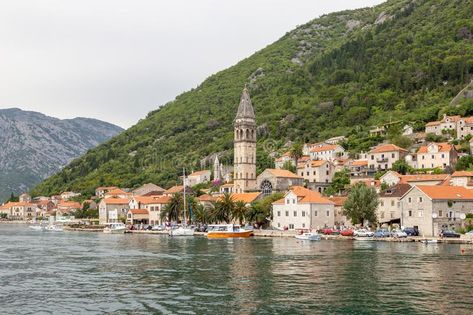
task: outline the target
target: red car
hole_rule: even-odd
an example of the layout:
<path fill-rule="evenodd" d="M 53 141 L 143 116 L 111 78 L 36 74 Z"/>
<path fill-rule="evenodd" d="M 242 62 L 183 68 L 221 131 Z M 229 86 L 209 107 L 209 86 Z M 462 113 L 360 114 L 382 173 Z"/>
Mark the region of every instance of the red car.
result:
<path fill-rule="evenodd" d="M 336 235 L 340 234 L 340 231 L 336 229 L 328 228 L 326 228 L 321 230 L 321 233 L 325 235 Z"/>
<path fill-rule="evenodd" d="M 346 229 L 340 232 L 342 233 L 339 233 L 343 236 L 352 236 L 354 235 L 354 231 L 351 229 Z"/>

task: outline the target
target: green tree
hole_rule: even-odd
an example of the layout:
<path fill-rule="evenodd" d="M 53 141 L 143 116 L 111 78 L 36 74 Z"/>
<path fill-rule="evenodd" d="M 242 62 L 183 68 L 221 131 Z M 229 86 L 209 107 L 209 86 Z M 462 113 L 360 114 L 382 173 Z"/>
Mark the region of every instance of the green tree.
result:
<path fill-rule="evenodd" d="M 344 204 L 344 215 L 348 217 L 353 224 L 360 224 L 364 225 L 365 221 L 368 221 L 374 225 L 377 221 L 376 210 L 378 206 L 378 195 L 374 189 L 370 187 L 368 187 L 363 183 L 358 183 L 353 186 Z"/>
<path fill-rule="evenodd" d="M 346 188 L 350 183 L 350 175 L 348 169 L 344 169 L 335 173 L 331 184 L 327 188 L 324 193 L 324 194 L 329 196 L 332 195 L 339 194 L 346 189 Z"/>
<path fill-rule="evenodd" d="M 272 203 L 284 197 L 284 194 L 280 193 L 276 193 L 265 197 L 253 203 L 247 211 L 246 215 L 247 221 L 258 226 L 262 226 L 268 222 L 267 219 L 271 217 L 272 209 Z"/>
<path fill-rule="evenodd" d="M 9 199 L 8 198 L 7 202 L 17 202 L 19 201 L 19 197 L 14 195 L 14 193 L 12 192 Z"/>
<path fill-rule="evenodd" d="M 283 165 L 282 169 L 284 169 L 294 173 L 296 173 L 296 166 L 290 161 L 286 161 Z"/>
<path fill-rule="evenodd" d="M 231 194 L 227 193 L 225 193 L 216 203 L 214 208 L 212 211 L 212 217 L 214 221 L 220 223 L 220 222 L 224 222 L 229 223 L 235 208 L 235 203 Z"/>
<path fill-rule="evenodd" d="M 469 170 L 473 169 L 473 156 L 469 155 L 468 156 L 464 156 L 458 159 L 455 169 L 458 171 Z"/>
<path fill-rule="evenodd" d="M 194 218 L 196 222 L 203 224 L 208 224 L 212 223 L 211 209 L 207 208 L 200 204 L 198 204 L 194 209 Z"/>
<path fill-rule="evenodd" d="M 246 214 L 248 209 L 243 201 L 238 201 L 234 203 L 234 205 L 233 210 L 231 216 L 233 221 L 238 221 L 240 225 L 243 225 L 243 223 L 245 220 Z"/>
<path fill-rule="evenodd" d="M 291 149 L 290 150 L 290 155 L 294 160 L 294 165 L 298 166 L 297 165 L 298 160 L 303 156 L 303 145 L 301 142 L 297 142 L 293 144 Z"/>
<path fill-rule="evenodd" d="M 175 221 L 179 222 L 184 207 L 183 203 L 183 199 L 181 195 L 177 193 L 171 197 L 170 201 L 163 209 L 161 213 L 161 220 Z"/>
<path fill-rule="evenodd" d="M 391 143 L 396 145 L 402 148 L 408 149 L 412 144 L 412 143 L 411 139 L 405 136 L 399 135 L 398 136 L 394 136 L 394 137 L 390 139 Z"/>
<path fill-rule="evenodd" d="M 392 170 L 400 174 L 404 175 L 412 172 L 414 170 L 403 160 L 398 160 L 392 164 Z"/>

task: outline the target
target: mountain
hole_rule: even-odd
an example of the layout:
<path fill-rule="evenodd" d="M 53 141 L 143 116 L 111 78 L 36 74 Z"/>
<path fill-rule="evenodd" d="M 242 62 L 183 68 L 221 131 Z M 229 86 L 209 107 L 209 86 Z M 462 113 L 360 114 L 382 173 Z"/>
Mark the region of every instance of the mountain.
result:
<path fill-rule="evenodd" d="M 62 120 L 44 115 L 40 113 L 11 108 L 12 109 L 0 109 L 0 201 L 13 193 L 24 192 L 36 185 L 46 178 L 57 172 L 64 166 L 90 149 L 104 142 L 123 131 L 120 127 L 99 120 L 84 118 L 79 118 Z"/>
<path fill-rule="evenodd" d="M 453 107 L 448 103 L 469 81 L 473 68 L 473 2 L 469 0 L 399 0 L 387 2 L 375 7 L 324 15 L 287 33 L 279 40 L 233 66 L 210 77 L 197 87 L 152 112 L 137 124 L 110 141 L 93 149 L 35 188 L 33 194 L 49 194 L 68 189 L 92 192 L 93 187 L 104 184 L 131 187 L 147 182 L 154 182 L 162 186 L 174 184 L 182 166 L 198 170 L 201 160 L 216 153 L 228 164 L 232 162 L 233 121 L 243 87 L 248 84 L 258 123 L 258 172 L 272 165 L 271 153 L 285 151 L 284 145 L 290 141 L 316 141 L 343 134 L 349 139 L 343 146 L 353 152 L 367 149 L 383 139 L 370 137 L 368 130 L 374 125 L 391 121 L 409 122 L 419 131 L 426 121 L 435 119 L 444 112 L 465 114 L 472 112 L 473 103 L 465 101 Z"/>

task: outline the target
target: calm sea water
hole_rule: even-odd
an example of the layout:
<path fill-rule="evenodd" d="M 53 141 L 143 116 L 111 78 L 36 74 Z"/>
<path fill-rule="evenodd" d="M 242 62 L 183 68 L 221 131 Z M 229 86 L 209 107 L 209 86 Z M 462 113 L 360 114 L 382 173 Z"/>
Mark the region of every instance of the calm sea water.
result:
<path fill-rule="evenodd" d="M 187 238 L 174 238 L 152 235 L 113 235 L 73 232 L 56 233 L 31 231 L 24 227 L 0 225 L 0 314 L 68 314 L 72 313 L 113 314 L 277 314 L 473 314 L 473 248 L 466 245 L 427 245 L 412 243 L 329 241 L 307 243 L 291 239 L 259 239 L 209 240 L 203 237 Z"/>

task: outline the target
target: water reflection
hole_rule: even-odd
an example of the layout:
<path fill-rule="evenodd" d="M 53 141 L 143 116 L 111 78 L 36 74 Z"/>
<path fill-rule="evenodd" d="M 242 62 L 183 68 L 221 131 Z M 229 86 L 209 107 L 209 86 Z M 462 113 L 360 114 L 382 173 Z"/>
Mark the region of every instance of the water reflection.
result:
<path fill-rule="evenodd" d="M 0 225 L 0 236 L 3 241 L 0 247 L 0 289 L 2 314 L 34 313 L 40 312 L 64 314 L 81 312 L 108 313 L 220 314 L 225 313 L 250 314 L 378 314 L 382 313 L 399 314 L 467 314 L 473 306 L 470 284 L 473 278 L 473 248 L 469 246 L 431 244 L 334 241 L 306 242 L 290 239 L 208 240 L 204 238 L 174 238 L 152 235 L 114 235 L 75 233 L 42 233 Z"/>

